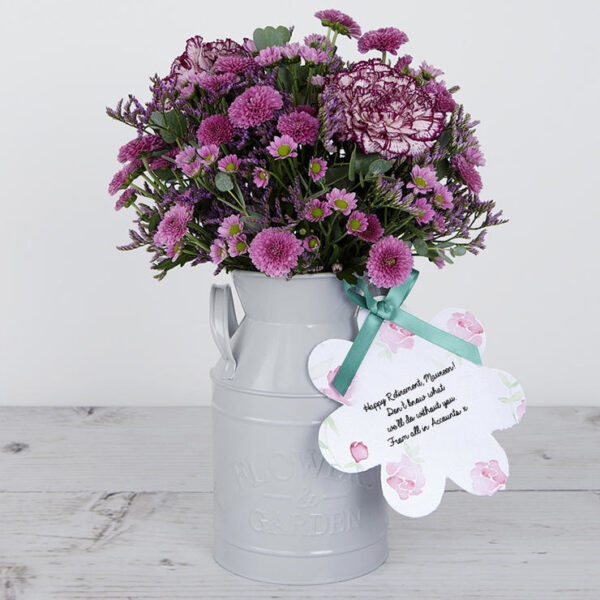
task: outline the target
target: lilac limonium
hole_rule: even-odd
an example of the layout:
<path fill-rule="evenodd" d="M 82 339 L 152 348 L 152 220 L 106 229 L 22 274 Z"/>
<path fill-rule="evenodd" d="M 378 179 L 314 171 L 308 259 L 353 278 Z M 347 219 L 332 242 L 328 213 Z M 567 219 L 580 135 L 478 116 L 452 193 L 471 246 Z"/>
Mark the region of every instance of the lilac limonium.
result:
<path fill-rule="evenodd" d="M 241 161 L 235 154 L 231 154 L 224 157 L 218 161 L 218 169 L 223 172 L 228 173 L 237 173 L 239 169 Z"/>
<path fill-rule="evenodd" d="M 270 155 L 274 157 L 276 160 L 280 160 L 293 157 L 297 157 L 298 155 L 296 151 L 298 145 L 290 135 L 283 135 L 281 136 L 275 136 L 272 142 L 268 145 L 267 149 Z"/>
<path fill-rule="evenodd" d="M 267 187 L 269 180 L 269 175 L 268 171 L 260 167 L 255 167 L 253 170 L 253 182 L 257 187 L 262 188 Z"/>
<path fill-rule="evenodd" d="M 332 214 L 332 210 L 330 206 L 327 202 L 322 201 L 318 199 L 313 199 L 307 204 L 305 211 L 304 216 L 308 221 L 315 222 L 323 221 L 327 217 Z"/>
<path fill-rule="evenodd" d="M 348 216 L 357 205 L 356 196 L 355 192 L 348 192 L 344 189 L 333 188 L 332 191 L 325 195 L 331 209 L 338 211 L 347 216 Z"/>
<path fill-rule="evenodd" d="M 324 177 L 327 171 L 327 162 L 320 158 L 312 158 L 309 163 L 308 170 L 309 175 L 314 182 L 318 181 Z"/>

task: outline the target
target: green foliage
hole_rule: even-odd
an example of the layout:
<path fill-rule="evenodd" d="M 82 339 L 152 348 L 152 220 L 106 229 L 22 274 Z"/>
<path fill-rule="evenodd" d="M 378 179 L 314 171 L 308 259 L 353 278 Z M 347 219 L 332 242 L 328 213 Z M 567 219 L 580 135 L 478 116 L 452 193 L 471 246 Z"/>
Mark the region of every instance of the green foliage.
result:
<path fill-rule="evenodd" d="M 185 116 L 179 111 L 174 109 L 165 113 L 156 111 L 151 114 L 149 124 L 163 139 L 167 143 L 172 144 L 178 139 L 185 138 L 187 131 L 187 122 Z"/>
<path fill-rule="evenodd" d="M 227 174 L 223 172 L 218 172 L 215 177 L 215 185 L 218 190 L 222 192 L 227 192 L 233 189 L 234 186 L 232 178 Z"/>
<path fill-rule="evenodd" d="M 291 35 L 289 29 L 284 26 L 279 26 L 276 28 L 269 26 L 263 29 L 257 28 L 253 34 L 253 40 L 258 51 L 273 46 L 284 46 L 290 39 Z"/>

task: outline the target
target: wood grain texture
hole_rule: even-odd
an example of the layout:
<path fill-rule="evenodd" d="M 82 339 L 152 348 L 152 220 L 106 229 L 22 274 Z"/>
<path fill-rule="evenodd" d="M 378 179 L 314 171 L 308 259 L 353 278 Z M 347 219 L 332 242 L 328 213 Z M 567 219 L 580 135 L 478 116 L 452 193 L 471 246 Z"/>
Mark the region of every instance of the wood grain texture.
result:
<path fill-rule="evenodd" d="M 162 491 L 207 492 L 213 490 L 210 454 L 210 409 L 201 408 L 0 408 L 0 491 Z M 508 490 L 600 490 L 600 408 L 547 408 L 535 407 L 530 409 L 519 427 L 495 434 L 510 456 L 511 469 Z"/>
<path fill-rule="evenodd" d="M 390 556 L 386 565 L 371 574 L 350 582 L 319 586 L 291 587 L 257 583 L 234 576 L 215 564 L 210 554 L 212 535 L 212 480 L 209 468 L 210 426 L 208 409 L 114 409 L 0 409 L 0 600 L 143 600 L 282 599 L 455 600 L 599 600 L 600 591 L 600 409 L 534 408 L 520 427 L 497 435 L 511 458 L 510 490 L 484 500 L 456 490 L 445 495 L 440 508 L 427 518 L 414 520 L 392 515 L 390 529 Z"/>
<path fill-rule="evenodd" d="M 194 493 L 38 493 L 1 495 L 0 590 L 4 590 L 4 600 L 148 600 L 152 599 L 179 600 L 230 598 L 351 599 L 359 598 L 396 600 L 400 598 L 442 599 L 597 600 L 600 590 L 600 525 L 598 517 L 600 500 L 596 492 L 540 492 L 501 493 L 486 502 L 458 491 L 447 495 L 438 511 L 426 519 L 414 520 L 393 516 L 390 534 L 391 550 L 388 562 L 376 572 L 350 582 L 320 586 L 293 587 L 256 583 L 229 574 L 214 563 L 210 555 L 212 494 Z"/>

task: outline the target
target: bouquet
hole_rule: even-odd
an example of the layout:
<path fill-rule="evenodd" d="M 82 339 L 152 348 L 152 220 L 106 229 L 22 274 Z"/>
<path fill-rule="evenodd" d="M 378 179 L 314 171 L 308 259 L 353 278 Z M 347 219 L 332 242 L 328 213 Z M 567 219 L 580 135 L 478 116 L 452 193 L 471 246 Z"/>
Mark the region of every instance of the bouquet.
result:
<path fill-rule="evenodd" d="M 337 10 L 322 10 L 315 14 L 327 31 L 306 36 L 302 42 L 292 41 L 293 27 L 265 27 L 239 43 L 229 39 L 206 42 L 199 35 L 188 40 L 184 53 L 174 59 L 168 76 L 151 78 L 151 100 L 144 105 L 132 95 L 107 112 L 109 116 L 135 128 L 138 135 L 119 150 L 118 159 L 124 165 L 110 181 L 109 194 L 118 195 L 115 209 L 133 208 L 137 228 L 130 231 L 131 243 L 120 247 L 121 251 L 147 246 L 158 280 L 176 266 L 213 262 L 217 271 L 237 269 L 259 271 L 274 278 L 329 271 L 352 283 L 366 272 L 374 285 L 387 289 L 403 282 L 410 274 L 415 255 L 425 258 L 442 268 L 455 257 L 482 250 L 487 227 L 505 222 L 493 202 L 479 199 L 482 183 L 478 168 L 485 163 L 475 132 L 477 124 L 454 97 L 459 87 L 448 87 L 441 78 L 443 72 L 425 63 L 414 67 L 411 56 L 397 52 L 408 41 L 407 34 L 391 26 L 363 33 L 353 18 Z M 358 62 L 343 61 L 336 44 L 340 36 L 357 39 L 360 54 L 377 53 Z"/>

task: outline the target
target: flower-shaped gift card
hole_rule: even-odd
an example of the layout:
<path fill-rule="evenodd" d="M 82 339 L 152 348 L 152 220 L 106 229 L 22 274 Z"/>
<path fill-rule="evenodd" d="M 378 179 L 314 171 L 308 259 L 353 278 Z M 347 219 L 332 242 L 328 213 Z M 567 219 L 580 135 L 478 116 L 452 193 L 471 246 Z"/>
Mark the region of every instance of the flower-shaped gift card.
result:
<path fill-rule="evenodd" d="M 490 495 L 504 488 L 509 471 L 508 461 L 504 450 L 492 436 L 492 432 L 513 426 L 520 421 L 525 411 L 525 395 L 519 383 L 508 373 L 477 364 L 429 341 L 388 320 L 381 320 L 375 336 L 343 396 L 333 382 L 354 343 L 346 340 L 330 339 L 318 345 L 309 356 L 309 374 L 315 386 L 324 394 L 342 405 L 322 423 L 319 433 L 319 446 L 327 462 L 340 471 L 354 473 L 381 465 L 381 483 L 385 498 L 396 511 L 410 517 L 424 516 L 436 509 L 442 498 L 447 477 L 468 492 L 479 495 Z M 426 327 L 470 343 L 482 353 L 486 341 L 484 329 L 474 315 L 462 309 L 445 309 Z M 371 314 L 364 309 L 359 312 L 359 328 Z"/>

